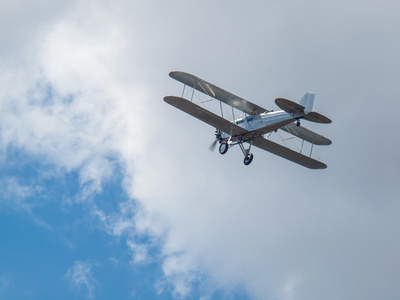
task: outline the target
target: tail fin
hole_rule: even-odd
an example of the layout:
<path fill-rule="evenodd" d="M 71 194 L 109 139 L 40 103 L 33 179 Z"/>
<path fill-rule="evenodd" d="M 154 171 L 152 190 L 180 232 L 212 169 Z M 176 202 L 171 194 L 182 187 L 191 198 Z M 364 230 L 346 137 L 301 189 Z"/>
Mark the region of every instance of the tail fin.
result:
<path fill-rule="evenodd" d="M 299 104 L 306 108 L 304 108 L 304 118 L 305 119 L 312 122 L 321 123 L 331 123 L 331 120 L 323 115 L 320 114 L 315 111 L 313 111 L 313 107 L 315 95 L 314 93 L 307 92 L 303 97 L 300 102 Z"/>
<path fill-rule="evenodd" d="M 299 104 L 305 107 L 304 112 L 304 114 L 306 114 L 313 111 L 313 107 L 315 95 L 314 93 L 307 92 L 301 99 Z"/>

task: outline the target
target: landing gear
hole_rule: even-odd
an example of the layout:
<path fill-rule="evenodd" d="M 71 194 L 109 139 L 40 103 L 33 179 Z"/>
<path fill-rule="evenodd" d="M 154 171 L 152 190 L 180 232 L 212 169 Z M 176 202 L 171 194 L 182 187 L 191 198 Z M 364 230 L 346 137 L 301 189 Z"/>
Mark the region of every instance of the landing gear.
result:
<path fill-rule="evenodd" d="M 250 151 L 250 149 L 252 145 L 252 139 L 242 140 L 235 140 L 232 142 L 231 138 L 227 139 L 229 140 L 216 140 L 217 143 L 219 141 L 220 145 L 219 146 L 219 153 L 223 155 L 223 154 L 227 153 L 228 149 L 234 145 L 239 145 L 241 149 L 244 156 L 244 161 L 243 161 L 245 165 L 249 165 L 253 160 L 253 155 Z M 244 145 L 244 143 L 248 143 L 250 144 L 248 148 L 246 149 Z"/>
<path fill-rule="evenodd" d="M 297 120 L 296 125 L 298 128 L 300 125 L 300 120 Z"/>
<path fill-rule="evenodd" d="M 228 146 L 227 142 L 222 142 L 219 147 L 219 153 L 223 155 L 224 154 L 228 151 L 229 146 Z"/>
<path fill-rule="evenodd" d="M 244 163 L 245 165 L 249 165 L 252 161 L 253 159 L 253 155 L 254 154 L 250 153 L 250 149 L 252 144 L 252 140 L 249 141 L 250 145 L 248 149 L 245 149 L 243 145 L 243 142 L 240 142 L 239 145 L 244 155 Z"/>
<path fill-rule="evenodd" d="M 252 162 L 253 158 L 253 154 L 251 153 L 249 153 L 249 154 L 245 156 L 244 160 L 244 164 L 247 165 L 248 165 Z"/>

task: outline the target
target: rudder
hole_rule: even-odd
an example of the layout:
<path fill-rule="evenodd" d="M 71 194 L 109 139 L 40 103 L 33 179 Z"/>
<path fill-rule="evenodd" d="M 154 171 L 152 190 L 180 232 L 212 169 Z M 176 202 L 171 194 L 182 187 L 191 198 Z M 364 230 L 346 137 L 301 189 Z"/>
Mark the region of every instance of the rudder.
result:
<path fill-rule="evenodd" d="M 313 107 L 315 95 L 314 93 L 307 92 L 301 99 L 299 104 L 305 107 L 304 112 L 304 114 L 306 114 L 313 111 Z"/>

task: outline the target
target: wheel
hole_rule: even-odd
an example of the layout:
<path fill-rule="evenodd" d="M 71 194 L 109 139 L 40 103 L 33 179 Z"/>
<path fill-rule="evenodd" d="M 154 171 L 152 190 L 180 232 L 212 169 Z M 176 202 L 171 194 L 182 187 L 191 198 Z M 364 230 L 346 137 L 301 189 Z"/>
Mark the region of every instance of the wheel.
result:
<path fill-rule="evenodd" d="M 224 154 L 228 151 L 228 147 L 229 148 L 227 143 L 226 142 L 222 142 L 219 147 L 219 150 L 220 154 Z"/>
<path fill-rule="evenodd" d="M 296 125 L 298 128 L 300 125 L 300 121 L 298 119 Z"/>
<path fill-rule="evenodd" d="M 253 154 L 251 153 L 247 155 L 244 159 L 244 164 L 247 165 L 248 165 L 252 162 L 253 158 Z"/>

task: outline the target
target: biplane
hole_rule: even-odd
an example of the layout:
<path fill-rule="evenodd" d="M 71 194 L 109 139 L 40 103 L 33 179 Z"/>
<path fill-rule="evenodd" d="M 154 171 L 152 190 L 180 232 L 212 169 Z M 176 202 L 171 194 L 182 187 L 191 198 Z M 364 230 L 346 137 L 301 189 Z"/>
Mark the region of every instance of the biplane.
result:
<path fill-rule="evenodd" d="M 174 71 L 169 73 L 170 77 L 184 84 L 184 91 L 186 86 L 192 89 L 192 99 L 188 100 L 182 97 L 172 96 L 163 97 L 165 102 L 216 128 L 214 146 L 219 143 L 219 154 L 225 154 L 232 147 L 238 144 L 243 153 L 245 165 L 249 165 L 253 159 L 253 155 L 250 151 L 252 146 L 255 146 L 310 169 L 325 169 L 327 165 L 311 157 L 313 145 L 331 145 L 331 140 L 304 127 L 300 126 L 300 120 L 304 119 L 312 122 L 329 124 L 331 120 L 313 109 L 315 94 L 307 92 L 298 103 L 282 98 L 276 98 L 275 103 L 282 110 L 278 111 L 269 110 L 237 96 L 193 75 L 184 72 Z M 196 90 L 232 107 L 243 112 L 241 117 L 231 121 L 208 110 L 193 102 L 193 93 Z M 301 148 L 299 152 L 272 141 L 265 135 L 281 130 L 303 140 Z M 302 153 L 304 141 L 312 144 L 310 155 L 306 155 Z"/>

